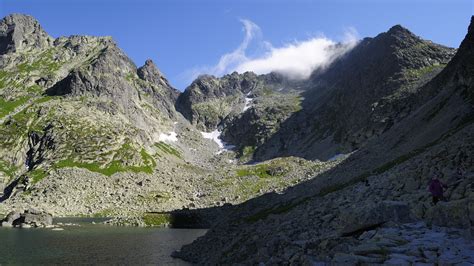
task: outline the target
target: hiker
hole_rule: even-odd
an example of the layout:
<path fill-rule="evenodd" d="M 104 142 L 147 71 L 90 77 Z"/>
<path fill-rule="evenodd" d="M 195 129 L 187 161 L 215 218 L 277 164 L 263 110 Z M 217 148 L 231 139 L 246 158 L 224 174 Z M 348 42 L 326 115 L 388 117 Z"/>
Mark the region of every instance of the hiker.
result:
<path fill-rule="evenodd" d="M 444 189 L 448 188 L 447 187 L 447 185 L 440 181 L 438 177 L 439 176 L 434 176 L 431 180 L 429 186 L 429 191 L 431 192 L 432 196 L 432 201 L 435 206 L 439 200 L 445 200 L 444 196 L 443 195 Z"/>

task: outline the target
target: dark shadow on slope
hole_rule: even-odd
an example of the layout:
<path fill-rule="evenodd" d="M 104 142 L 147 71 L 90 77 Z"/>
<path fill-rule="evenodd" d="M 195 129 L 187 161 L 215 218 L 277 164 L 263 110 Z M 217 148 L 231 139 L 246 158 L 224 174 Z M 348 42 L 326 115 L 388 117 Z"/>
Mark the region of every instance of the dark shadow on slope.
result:
<path fill-rule="evenodd" d="M 18 178 L 12 182 L 6 187 L 4 189 L 2 196 L 0 198 L 0 203 L 4 202 L 6 200 L 11 196 L 14 191 L 16 186 L 19 184 L 20 178 Z"/>

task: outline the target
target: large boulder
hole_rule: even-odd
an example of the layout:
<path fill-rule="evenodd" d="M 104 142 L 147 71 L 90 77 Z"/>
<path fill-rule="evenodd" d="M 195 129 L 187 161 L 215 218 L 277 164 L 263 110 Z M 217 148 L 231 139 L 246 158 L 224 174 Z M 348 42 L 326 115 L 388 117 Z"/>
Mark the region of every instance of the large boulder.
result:
<path fill-rule="evenodd" d="M 18 212 L 13 211 L 9 213 L 1 223 L 2 227 L 12 227 L 14 222 L 15 221 L 21 218 L 21 214 Z"/>
<path fill-rule="evenodd" d="M 51 226 L 53 222 L 53 218 L 51 214 L 41 211 L 33 209 L 29 209 L 22 213 L 13 211 L 8 214 L 1 224 L 4 227 L 19 227 L 23 228 L 38 227 L 44 227 Z"/>
<path fill-rule="evenodd" d="M 409 207 L 405 202 L 391 201 L 382 201 L 374 206 L 368 207 L 364 205 L 349 212 L 343 220 L 345 222 L 340 233 L 343 236 L 348 236 L 372 229 L 390 221 L 398 223 L 404 223 L 413 221 L 412 215 Z"/>
<path fill-rule="evenodd" d="M 465 199 L 446 202 L 440 202 L 436 205 L 429 209 L 426 213 L 425 218 L 429 224 L 437 225 L 438 226 L 453 227 L 467 229 L 474 227 L 474 198 L 467 198 Z"/>

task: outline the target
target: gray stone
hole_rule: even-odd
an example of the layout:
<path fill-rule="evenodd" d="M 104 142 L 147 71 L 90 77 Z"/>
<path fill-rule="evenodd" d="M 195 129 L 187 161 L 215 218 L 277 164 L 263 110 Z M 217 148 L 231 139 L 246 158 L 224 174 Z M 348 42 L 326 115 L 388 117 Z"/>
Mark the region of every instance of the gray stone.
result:
<path fill-rule="evenodd" d="M 394 201 L 384 201 L 372 207 L 363 206 L 363 205 L 357 207 L 356 209 L 349 212 L 344 220 L 345 224 L 341 231 L 341 235 L 345 236 L 357 233 L 361 231 L 372 229 L 385 223 L 390 221 L 393 222 L 408 222 L 412 221 L 410 209 L 406 203 Z"/>
<path fill-rule="evenodd" d="M 45 48 L 52 44 L 53 40 L 42 28 L 36 19 L 27 15 L 13 14 L 6 17 L 0 21 L 0 55 L 28 49 L 38 49 Z"/>
<path fill-rule="evenodd" d="M 426 216 L 426 220 L 431 224 L 439 226 L 454 227 L 468 229 L 471 227 L 471 220 L 470 207 L 473 202 L 473 199 L 461 199 L 463 200 L 458 200 L 446 202 L 440 202 L 427 211 Z"/>
<path fill-rule="evenodd" d="M 3 221 L 1 224 L 2 227 L 13 227 L 12 223 L 6 222 L 8 221 Z"/>
<path fill-rule="evenodd" d="M 52 215 L 45 212 L 33 209 L 30 208 L 23 213 L 15 212 L 10 212 L 7 216 L 2 223 L 2 226 L 9 227 L 19 227 L 23 228 L 38 227 L 42 227 L 51 226 L 53 222 Z"/>

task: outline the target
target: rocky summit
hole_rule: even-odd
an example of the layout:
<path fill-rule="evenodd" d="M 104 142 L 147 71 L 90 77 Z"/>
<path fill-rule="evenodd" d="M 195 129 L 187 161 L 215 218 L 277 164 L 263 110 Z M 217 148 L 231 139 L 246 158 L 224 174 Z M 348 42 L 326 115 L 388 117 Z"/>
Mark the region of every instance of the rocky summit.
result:
<path fill-rule="evenodd" d="M 399 24 L 372 38 L 365 38 L 349 48 L 337 43 L 332 49 L 342 49 L 325 68 L 316 68 L 308 79 L 296 80 L 277 72 L 261 75 L 251 72 L 227 74 L 221 77 L 201 75 L 182 92 L 174 88 L 152 60 L 146 60 L 143 66 L 136 66 L 111 37 L 77 36 L 51 37 L 32 16 L 14 13 L 0 20 L 0 213 L 5 227 L 48 227 L 53 216 L 107 217 L 110 225 L 160 226 L 211 228 L 206 234 L 172 255 L 196 264 L 394 264 L 474 264 L 474 153 L 473 105 L 474 101 L 474 16 L 465 38 L 457 50 L 421 38 Z M 434 205 L 427 188 L 432 176 L 439 176 L 448 186 L 443 200 Z"/>

